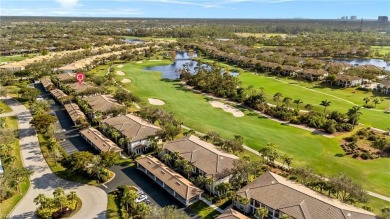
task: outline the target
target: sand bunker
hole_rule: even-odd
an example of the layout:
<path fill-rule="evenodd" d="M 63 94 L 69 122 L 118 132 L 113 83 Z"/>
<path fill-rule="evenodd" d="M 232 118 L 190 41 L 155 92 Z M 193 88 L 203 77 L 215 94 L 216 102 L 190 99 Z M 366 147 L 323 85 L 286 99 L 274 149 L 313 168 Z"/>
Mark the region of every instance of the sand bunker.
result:
<path fill-rule="evenodd" d="M 118 67 L 116 68 L 123 68 L 125 66 L 121 64 L 116 66 Z"/>
<path fill-rule="evenodd" d="M 157 99 L 152 98 L 148 98 L 149 103 L 153 105 L 163 105 L 166 103 L 164 101 Z"/>
<path fill-rule="evenodd" d="M 122 75 L 122 76 L 126 74 L 122 71 L 117 71 L 116 74 L 118 75 Z"/>
<path fill-rule="evenodd" d="M 222 103 L 218 101 L 209 101 L 210 104 L 214 107 L 223 109 L 226 112 L 228 112 L 233 114 L 233 116 L 238 117 L 243 117 L 244 115 L 244 113 L 237 109 L 229 105 Z"/>
<path fill-rule="evenodd" d="M 130 83 L 132 81 L 129 79 L 125 79 L 127 78 L 123 79 L 120 81 L 123 83 Z"/>
<path fill-rule="evenodd" d="M 138 61 L 135 63 L 140 64 L 142 63 L 142 61 Z"/>

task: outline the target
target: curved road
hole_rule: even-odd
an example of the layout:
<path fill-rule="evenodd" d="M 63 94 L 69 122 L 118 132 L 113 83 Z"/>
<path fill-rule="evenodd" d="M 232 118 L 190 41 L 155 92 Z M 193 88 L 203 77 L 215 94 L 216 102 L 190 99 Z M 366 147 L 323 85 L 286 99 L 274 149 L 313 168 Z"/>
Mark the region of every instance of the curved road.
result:
<path fill-rule="evenodd" d="M 44 158 L 41 152 L 37 136 L 34 128 L 29 123 L 32 118 L 30 111 L 26 107 L 15 100 L 10 98 L 2 98 L 11 108 L 17 117 L 18 121 L 20 145 L 22 158 L 25 167 L 30 170 L 33 170 L 33 174 L 30 178 L 31 185 L 27 193 L 8 216 L 8 218 L 16 219 L 19 218 L 34 218 L 34 212 L 37 207 L 33 201 L 36 196 L 41 193 L 46 195 L 51 196 L 55 188 L 63 187 L 67 193 L 71 190 L 76 192 L 78 196 L 82 201 L 82 209 L 71 218 L 76 219 L 106 219 L 107 195 L 103 190 L 96 187 L 68 181 L 62 179 L 58 177 L 51 171 Z"/>

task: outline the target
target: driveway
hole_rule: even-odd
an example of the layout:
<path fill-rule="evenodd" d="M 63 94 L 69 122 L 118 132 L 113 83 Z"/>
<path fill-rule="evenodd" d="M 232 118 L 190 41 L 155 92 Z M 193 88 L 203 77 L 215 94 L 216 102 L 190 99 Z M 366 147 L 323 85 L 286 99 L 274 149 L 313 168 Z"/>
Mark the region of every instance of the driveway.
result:
<path fill-rule="evenodd" d="M 161 207 L 172 205 L 176 206 L 178 208 L 184 208 L 184 205 L 182 204 L 148 177 L 143 173 L 135 168 L 134 166 L 130 167 L 123 167 L 116 165 L 118 166 L 113 166 L 110 170 L 116 174 L 115 178 L 109 182 L 104 184 L 99 187 L 104 190 L 108 193 L 114 191 L 118 186 L 125 185 L 130 185 L 135 186 L 139 188 L 145 192 L 148 196 L 150 201 L 155 204 Z"/>
<path fill-rule="evenodd" d="M 56 129 L 60 132 L 55 135 L 59 142 L 61 147 L 69 154 L 80 151 L 88 151 L 94 153 L 99 153 L 82 138 L 78 130 L 75 126 L 69 115 L 63 106 L 52 98 L 49 92 L 45 91 L 41 83 L 34 84 L 34 86 L 41 91 L 41 95 L 45 100 L 52 101 L 51 108 L 57 118 L 58 122 L 56 125 Z"/>
<path fill-rule="evenodd" d="M 27 108 L 15 100 L 10 98 L 2 98 L 11 108 L 16 115 L 18 120 L 20 145 L 23 164 L 26 168 L 33 171 L 33 173 L 30 178 L 31 184 L 27 193 L 17 205 L 10 214 L 8 218 L 35 218 L 34 212 L 37 207 L 33 201 L 38 194 L 43 194 L 51 196 L 55 188 L 62 187 L 68 192 L 71 190 L 75 191 L 82 201 L 83 205 L 80 211 L 71 218 L 77 219 L 106 219 L 107 199 L 106 193 L 103 190 L 96 187 L 68 181 L 62 179 L 56 176 L 50 169 L 45 161 L 41 152 L 37 136 L 34 128 L 28 123 L 32 120 L 32 116 Z"/>

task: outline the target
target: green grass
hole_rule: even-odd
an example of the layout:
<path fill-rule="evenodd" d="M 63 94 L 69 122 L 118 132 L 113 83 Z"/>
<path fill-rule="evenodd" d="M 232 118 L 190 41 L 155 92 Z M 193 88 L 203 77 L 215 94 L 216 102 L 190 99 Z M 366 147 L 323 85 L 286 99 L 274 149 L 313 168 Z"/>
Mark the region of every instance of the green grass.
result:
<path fill-rule="evenodd" d="M 80 198 L 78 197 L 76 197 L 76 200 L 77 202 L 75 210 L 68 216 L 64 218 L 70 218 L 74 216 L 81 208 L 82 206 L 82 202 Z"/>
<path fill-rule="evenodd" d="M 3 113 L 7 113 L 12 112 L 12 109 L 6 104 L 5 103 L 3 100 L 0 100 L 0 114 Z"/>
<path fill-rule="evenodd" d="M 374 95 L 370 92 L 359 91 L 354 88 L 346 88 L 348 89 L 338 88 L 334 89 L 304 82 L 299 82 L 286 79 L 278 79 L 245 72 L 238 77 L 244 86 L 252 86 L 257 89 L 263 87 L 265 91 L 265 95 L 268 102 L 275 104 L 275 103 L 272 99 L 274 94 L 278 92 L 282 93 L 284 97 L 290 97 L 293 99 L 301 99 L 303 102 L 299 108 L 303 110 L 304 105 L 309 103 L 313 105 L 317 111 L 323 111 L 323 107 L 319 105 L 322 100 L 327 100 L 331 102 L 331 106 L 327 108 L 327 111 L 337 110 L 345 113 L 352 107 L 354 103 L 360 106 L 364 105 L 363 98 L 367 97 L 374 98 Z M 389 126 L 390 116 L 382 111 L 378 111 L 362 108 L 361 111 L 363 114 L 359 122 L 363 123 L 368 126 L 372 126 L 386 130 Z M 382 103 L 378 105 L 376 110 L 384 110 L 390 103 L 390 97 L 378 97 L 378 99 L 382 99 Z M 292 103 L 291 107 L 296 107 Z M 282 82 L 277 80 L 282 80 Z"/>
<path fill-rule="evenodd" d="M 48 142 L 47 141 L 42 135 L 43 134 L 38 134 L 38 138 L 40 145 L 42 153 L 45 159 L 53 173 L 54 173 L 61 178 L 65 179 L 65 180 L 77 182 L 85 184 L 94 185 L 98 185 L 98 182 L 95 180 L 86 179 L 86 178 L 79 174 L 75 173 L 71 171 L 65 167 L 59 162 L 55 163 L 54 159 L 49 155 L 47 146 Z"/>
<path fill-rule="evenodd" d="M 375 52 L 378 52 L 381 56 L 385 56 L 386 54 L 390 53 L 390 46 L 371 46 L 371 50 Z"/>
<path fill-rule="evenodd" d="M 21 61 L 25 59 L 34 57 L 36 55 L 34 54 L 30 54 L 27 56 L 18 55 L 8 56 L 0 56 L 0 63 L 3 62 L 12 62 Z"/>
<path fill-rule="evenodd" d="M 369 91 L 362 91 L 355 88 L 331 88 L 319 85 L 318 83 L 311 83 L 304 81 L 299 81 L 290 79 L 283 77 L 270 77 L 263 75 L 257 75 L 234 66 L 228 65 L 224 63 L 219 63 L 224 67 L 231 69 L 238 70 L 241 74 L 237 77 L 242 83 L 243 87 L 253 86 L 253 89 L 260 90 L 260 87 L 264 88 L 264 92 L 268 103 L 276 104 L 273 100 L 273 95 L 278 92 L 282 93 L 284 97 L 290 97 L 293 99 L 301 99 L 304 103 L 300 105 L 300 109 L 304 109 L 304 105 L 308 104 L 312 104 L 315 110 L 323 112 L 323 107 L 319 105 L 322 100 L 327 100 L 331 102 L 331 106 L 327 110 L 329 111 L 336 110 L 345 113 L 354 105 L 352 103 L 362 106 L 366 103 L 362 100 L 366 97 L 373 99 L 377 98 L 382 102 L 374 109 L 370 109 L 362 108 L 361 111 L 363 114 L 359 122 L 363 123 L 367 126 L 371 126 L 385 130 L 390 127 L 390 115 L 385 113 L 382 111 L 390 106 L 390 97 L 382 96 L 377 96 Z M 202 59 L 202 61 L 208 63 L 213 62 L 212 60 Z M 291 107 L 296 107 L 293 103 Z M 372 101 L 368 103 L 372 105 Z"/>
<path fill-rule="evenodd" d="M 259 38 L 265 36 L 267 38 L 276 36 L 280 36 L 280 37 L 284 38 L 288 35 L 287 34 L 273 33 L 234 33 L 238 36 L 243 37 L 247 37 L 251 36 Z"/>
<path fill-rule="evenodd" d="M 279 145 L 277 149 L 282 154 L 286 153 L 293 157 L 293 166 L 309 166 L 319 173 L 327 175 L 332 175 L 344 172 L 356 181 L 363 183 L 366 189 L 385 195 L 390 195 L 390 187 L 387 185 L 390 180 L 390 160 L 382 158 L 368 161 L 362 161 L 351 158 L 347 156 L 341 157 L 335 155 L 344 153 L 338 142 L 341 137 L 331 139 L 316 135 L 306 131 L 277 123 L 268 119 L 260 118 L 256 115 L 251 114 L 248 110 L 242 109 L 246 116 L 239 118 L 234 117 L 229 113 L 224 112 L 222 109 L 212 108 L 205 97 L 182 88 L 178 82 L 172 82 L 161 80 L 161 73 L 142 70 L 143 67 L 156 64 L 152 62 L 144 62 L 141 64 L 130 63 L 125 65 L 122 69 L 126 74 L 125 76 L 116 76 L 119 78 L 129 78 L 133 81 L 125 86 L 143 100 L 143 105 L 147 104 L 147 98 L 151 97 L 163 100 L 166 104 L 162 108 L 175 113 L 177 118 L 183 121 L 185 125 L 201 132 L 214 131 L 219 132 L 223 138 L 231 138 L 235 135 L 239 135 L 243 136 L 247 145 L 257 150 L 271 142 Z M 162 62 L 158 64 L 166 64 Z"/>
<path fill-rule="evenodd" d="M 219 215 L 220 213 L 212 208 L 202 201 L 199 201 L 195 203 L 188 207 L 190 209 L 195 213 L 202 218 L 207 219 L 212 219 Z"/>
<path fill-rule="evenodd" d="M 377 215 L 381 213 L 381 209 L 385 208 L 386 207 L 390 207 L 390 202 L 384 201 L 384 200 L 369 196 L 369 203 L 365 204 L 359 204 L 358 207 L 367 206 L 372 208 L 373 209 L 373 213 L 377 214 Z"/>
<path fill-rule="evenodd" d="M 119 203 L 120 205 L 119 200 L 118 201 L 114 194 L 108 194 L 107 197 L 108 197 L 107 210 L 107 218 L 110 219 L 117 219 L 122 218 L 120 212 Z"/>
<path fill-rule="evenodd" d="M 158 41 L 171 41 L 176 42 L 177 40 L 177 38 L 168 38 L 152 37 L 145 37 L 129 36 L 124 36 L 125 39 L 137 39 L 147 41 L 157 40 Z"/>
<path fill-rule="evenodd" d="M 20 183 L 19 188 L 20 186 L 20 193 L 16 194 L 15 195 L 0 203 L 0 218 L 5 218 L 12 210 L 23 197 L 26 193 L 27 192 L 30 185 L 30 181 L 29 180 L 25 180 Z M 16 138 L 13 144 L 14 148 L 12 152 L 15 157 L 16 157 L 15 164 L 17 166 L 23 166 L 22 160 L 21 158 L 19 140 L 17 139 Z M 5 120 L 6 127 L 14 130 L 18 130 L 17 118 L 15 117 L 6 117 Z M 4 171 L 7 171 L 7 167 L 5 165 L 4 167 Z"/>

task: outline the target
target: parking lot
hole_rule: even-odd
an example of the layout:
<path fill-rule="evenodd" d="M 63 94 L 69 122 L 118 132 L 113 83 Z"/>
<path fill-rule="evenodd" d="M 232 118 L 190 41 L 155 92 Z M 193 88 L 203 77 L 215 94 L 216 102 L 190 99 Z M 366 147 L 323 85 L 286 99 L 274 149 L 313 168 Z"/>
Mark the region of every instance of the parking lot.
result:
<path fill-rule="evenodd" d="M 41 95 L 43 99 L 54 102 L 52 103 L 51 108 L 58 121 L 56 125 L 55 136 L 59 141 L 61 147 L 69 154 L 79 151 L 88 151 L 94 153 L 98 152 L 84 140 L 80 135 L 78 129 L 74 125 L 69 115 L 63 106 L 54 100 L 50 94 L 50 93 L 45 91 L 42 84 L 38 83 L 33 86 L 41 91 Z"/>
<path fill-rule="evenodd" d="M 169 206 L 173 205 L 177 208 L 187 212 L 187 210 L 183 204 L 178 201 L 143 173 L 132 166 L 122 167 L 124 166 L 115 165 L 110 170 L 115 173 L 115 177 L 110 182 L 100 185 L 99 187 L 108 193 L 114 191 L 118 186 L 125 185 L 134 186 L 143 191 L 147 198 L 143 200 L 141 200 L 151 205 L 155 205 L 161 207 Z M 53 115 L 57 117 L 58 121 L 56 129 L 56 136 L 60 141 L 61 146 L 69 155 L 77 151 L 89 151 L 94 153 L 98 152 L 91 146 L 80 136 L 79 131 L 74 125 L 64 107 L 53 99 L 49 93 L 44 90 L 42 84 L 35 84 L 35 87 L 41 91 L 42 99 L 55 101 L 50 108 L 54 111 Z"/>
<path fill-rule="evenodd" d="M 151 203 L 163 207 L 173 205 L 180 209 L 186 207 L 178 201 L 159 186 L 143 173 L 132 166 L 132 167 L 113 166 L 110 170 L 116 174 L 115 178 L 111 181 L 100 186 L 104 190 L 108 193 L 113 191 L 119 186 L 123 185 L 127 185 L 134 186 L 141 189 L 148 197 Z"/>

